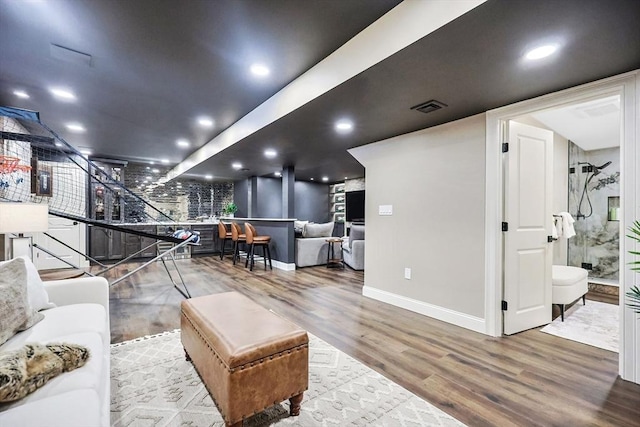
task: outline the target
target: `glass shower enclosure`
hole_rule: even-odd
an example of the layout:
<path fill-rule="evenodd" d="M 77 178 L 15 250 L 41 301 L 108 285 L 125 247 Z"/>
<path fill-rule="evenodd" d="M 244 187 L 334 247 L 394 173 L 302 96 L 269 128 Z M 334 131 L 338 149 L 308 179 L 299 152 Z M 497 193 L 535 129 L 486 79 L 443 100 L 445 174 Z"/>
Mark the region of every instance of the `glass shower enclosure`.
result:
<path fill-rule="evenodd" d="M 588 269 L 591 282 L 618 286 L 619 278 L 620 201 L 620 148 L 617 147 L 586 151 L 569 141 L 569 211 L 575 220 L 574 227 L 577 235 L 568 240 L 568 264 Z"/>

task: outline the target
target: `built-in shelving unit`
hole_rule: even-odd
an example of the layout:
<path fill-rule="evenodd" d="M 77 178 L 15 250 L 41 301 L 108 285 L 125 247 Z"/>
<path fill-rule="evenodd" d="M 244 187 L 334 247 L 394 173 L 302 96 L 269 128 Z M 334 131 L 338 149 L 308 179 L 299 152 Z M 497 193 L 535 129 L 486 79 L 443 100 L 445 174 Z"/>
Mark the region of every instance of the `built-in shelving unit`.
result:
<path fill-rule="evenodd" d="M 345 219 L 345 183 L 338 183 L 330 186 L 329 205 L 330 203 L 330 213 L 332 217 L 332 221 L 339 223 L 344 223 Z"/>

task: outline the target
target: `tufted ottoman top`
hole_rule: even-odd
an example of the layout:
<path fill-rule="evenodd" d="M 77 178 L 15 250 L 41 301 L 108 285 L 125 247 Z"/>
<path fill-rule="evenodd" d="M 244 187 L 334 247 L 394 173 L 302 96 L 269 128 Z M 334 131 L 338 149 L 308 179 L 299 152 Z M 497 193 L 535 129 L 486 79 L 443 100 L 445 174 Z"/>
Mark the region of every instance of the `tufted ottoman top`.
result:
<path fill-rule="evenodd" d="M 558 265 L 552 265 L 552 284 L 556 286 L 569 286 L 574 284 L 579 281 L 588 278 L 588 270 L 579 267 Z"/>
<path fill-rule="evenodd" d="M 306 331 L 289 321 L 264 308 L 238 292 L 228 292 L 189 299 L 182 301 L 181 308 L 184 315 L 191 320 L 205 340 L 225 364 L 231 369 L 304 345 L 308 345 L 308 337 Z"/>

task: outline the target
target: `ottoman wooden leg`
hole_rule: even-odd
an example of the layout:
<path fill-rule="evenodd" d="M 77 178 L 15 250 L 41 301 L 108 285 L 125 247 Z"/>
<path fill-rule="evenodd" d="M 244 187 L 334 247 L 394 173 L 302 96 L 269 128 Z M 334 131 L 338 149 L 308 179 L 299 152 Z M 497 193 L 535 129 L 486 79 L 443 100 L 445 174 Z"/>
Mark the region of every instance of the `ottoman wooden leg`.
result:
<path fill-rule="evenodd" d="M 185 351 L 185 357 L 186 361 L 189 361 L 187 362 L 191 361 L 191 358 L 185 348 L 184 353 Z"/>
<path fill-rule="evenodd" d="M 289 400 L 290 402 L 290 415 L 292 416 L 296 416 L 300 415 L 301 403 L 303 399 L 303 393 L 300 393 L 299 395 L 291 397 Z"/>
<path fill-rule="evenodd" d="M 229 427 L 243 427 L 243 421 L 241 421 L 231 424 L 225 424 Z"/>

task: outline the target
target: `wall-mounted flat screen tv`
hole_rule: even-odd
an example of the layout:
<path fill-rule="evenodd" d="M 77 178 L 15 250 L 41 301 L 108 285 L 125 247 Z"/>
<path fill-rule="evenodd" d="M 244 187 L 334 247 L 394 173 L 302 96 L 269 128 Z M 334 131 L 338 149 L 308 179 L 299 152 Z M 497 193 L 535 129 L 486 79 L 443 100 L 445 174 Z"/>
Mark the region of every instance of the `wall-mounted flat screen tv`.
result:
<path fill-rule="evenodd" d="M 365 218 L 365 192 L 363 189 L 358 191 L 345 192 L 346 221 L 351 222 L 364 222 Z"/>

